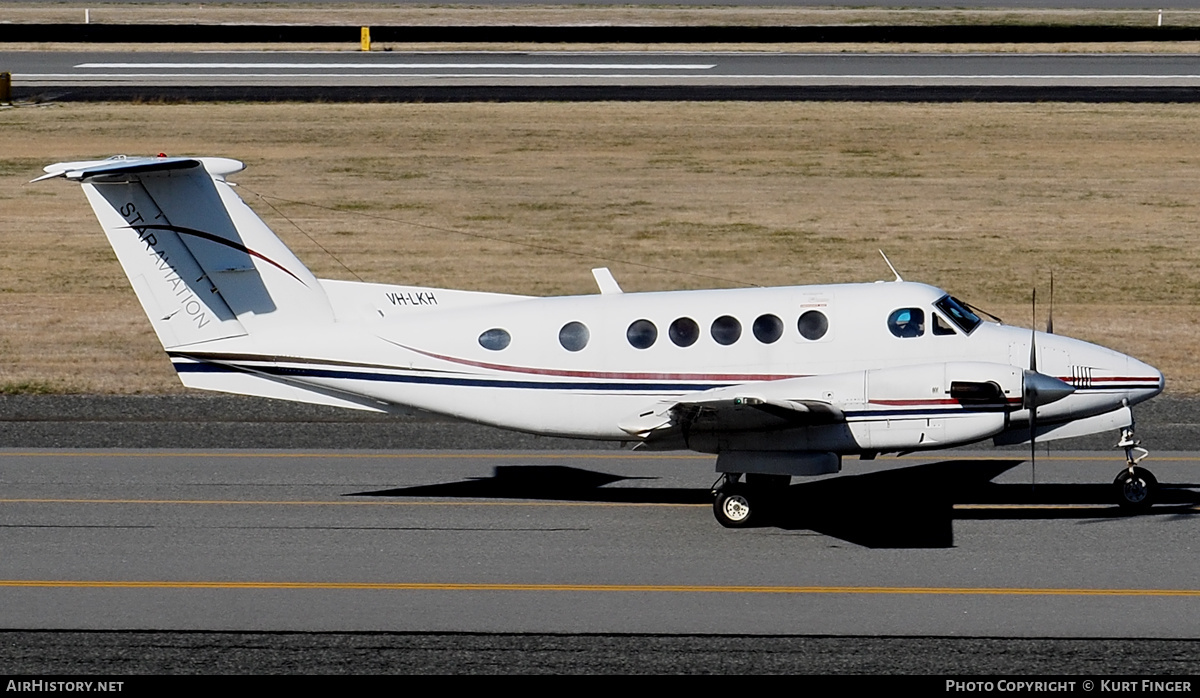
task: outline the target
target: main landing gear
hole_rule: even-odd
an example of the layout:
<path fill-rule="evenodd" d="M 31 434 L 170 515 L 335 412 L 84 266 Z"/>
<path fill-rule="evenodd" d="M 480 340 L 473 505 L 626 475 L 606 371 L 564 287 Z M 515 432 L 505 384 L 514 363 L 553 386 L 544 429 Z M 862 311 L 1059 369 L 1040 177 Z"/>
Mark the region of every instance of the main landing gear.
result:
<path fill-rule="evenodd" d="M 1116 490 L 1117 500 L 1121 507 L 1131 511 L 1141 511 L 1149 508 L 1158 495 L 1158 482 L 1150 471 L 1138 465 L 1142 459 L 1148 455 L 1148 451 L 1140 446 L 1140 442 L 1134 438 L 1134 429 L 1132 425 L 1121 429 L 1121 440 L 1116 447 L 1124 449 L 1128 466 L 1118 473 L 1113 483 Z"/>
<path fill-rule="evenodd" d="M 790 481 L 790 476 L 784 475 L 747 474 L 745 483 L 741 483 L 742 473 L 724 473 L 713 488 L 714 500 L 713 508 L 715 517 L 722 526 L 729 528 L 744 528 L 762 524 L 769 518 L 780 496 Z"/>

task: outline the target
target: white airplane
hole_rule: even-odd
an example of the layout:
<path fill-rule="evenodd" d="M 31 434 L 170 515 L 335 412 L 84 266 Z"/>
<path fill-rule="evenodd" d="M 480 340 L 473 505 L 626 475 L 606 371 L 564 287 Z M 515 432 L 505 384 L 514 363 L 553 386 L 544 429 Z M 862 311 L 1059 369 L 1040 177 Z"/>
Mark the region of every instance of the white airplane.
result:
<path fill-rule="evenodd" d="M 489 425 L 538 434 L 632 442 L 646 449 L 688 449 L 717 455 L 714 512 L 721 525 L 738 528 L 764 519 L 789 478 L 839 472 L 843 456 L 931 450 L 977 443 L 1018 444 L 1117 430 L 1128 461 L 1114 483 L 1118 502 L 1133 509 L 1150 505 L 1158 483 L 1138 462 L 1147 454 L 1136 442 L 1131 407 L 1163 391 L 1160 371 L 1125 354 L 1082 341 L 983 320 L 967 304 L 932 286 L 901 281 L 853 284 L 624 294 L 607 269 L 594 270 L 598 295 L 547 298 L 317 279 L 235 192 L 226 178 L 245 166 L 225 157 L 116 157 L 105 160 L 53 164 L 36 181 L 60 176 L 80 183 L 183 385 L 194 388 L 384 412 L 416 408 Z"/>

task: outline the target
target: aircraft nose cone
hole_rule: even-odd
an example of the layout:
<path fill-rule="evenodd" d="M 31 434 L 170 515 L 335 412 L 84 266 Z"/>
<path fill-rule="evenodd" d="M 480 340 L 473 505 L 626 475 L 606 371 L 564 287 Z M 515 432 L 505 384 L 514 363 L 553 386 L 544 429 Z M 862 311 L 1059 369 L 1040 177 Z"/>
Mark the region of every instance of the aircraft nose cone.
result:
<path fill-rule="evenodd" d="M 1051 403 L 1066 397 L 1076 391 L 1074 387 L 1056 378 L 1035 371 L 1024 370 L 1024 387 L 1023 406 L 1027 409 Z"/>
<path fill-rule="evenodd" d="M 1151 398 L 1161 393 L 1165 386 L 1165 379 L 1163 373 L 1156 368 L 1139 360 L 1129 357 L 1126 375 L 1134 379 L 1142 379 L 1137 381 L 1136 398 L 1138 402 Z"/>

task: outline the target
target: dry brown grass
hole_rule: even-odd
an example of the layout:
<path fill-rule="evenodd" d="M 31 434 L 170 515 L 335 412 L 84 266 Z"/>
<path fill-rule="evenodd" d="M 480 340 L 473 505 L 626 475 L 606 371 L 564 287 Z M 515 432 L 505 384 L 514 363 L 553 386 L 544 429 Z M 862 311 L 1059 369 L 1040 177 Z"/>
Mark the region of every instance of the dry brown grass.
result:
<path fill-rule="evenodd" d="M 163 392 L 179 389 L 78 187 L 59 181 L 26 185 L 47 162 L 120 153 L 223 154 L 247 160 L 241 193 L 320 276 L 350 278 L 340 265 L 254 196 L 255 192 L 320 205 L 274 204 L 364 279 L 536 294 L 592 293 L 589 267 L 609 264 L 626 290 L 721 286 L 705 277 L 638 267 L 631 262 L 766 285 L 870 280 L 888 277 L 875 249 L 883 247 L 906 278 L 937 284 L 1018 324 L 1027 323 L 1029 287 L 1055 269 L 1057 330 L 1132 353 L 1164 369 L 1172 392 L 1200 392 L 1200 375 L 1192 358 L 1200 298 L 1200 256 L 1193 238 L 1200 227 L 1200 105 L 936 105 L 720 103 L 583 103 L 579 104 L 165 105 L 63 105 L 0 111 L 0 240 L 0 384 L 76 391 Z M 594 258 L 513 245 L 501 239 L 556 248 Z M 474 238 L 412 225 L 461 230 L 495 239 Z"/>
<path fill-rule="evenodd" d="M 0 4 L 0 23 L 82 23 L 87 8 L 92 22 L 112 24 L 192 23 L 197 24 L 298 24 L 351 26 L 542 25 L 743 26 L 860 25 L 1040 25 L 1063 26 L 1111 25 L 1137 27 L 1157 25 L 1158 13 L 1153 10 L 1057 10 L 1015 9 L 969 10 L 850 8 L 638 6 L 477 6 L 290 3 L 186 4 L 159 4 L 7 2 Z M 1200 53 L 1196 42 L 1153 42 L 1026 44 L 906 44 L 884 43 L 850 44 L 578 44 L 510 43 L 466 44 L 428 43 L 415 36 L 411 42 L 375 42 L 375 50 L 419 51 L 438 50 L 560 51 L 569 50 L 690 51 L 885 52 L 1126 53 Z M 305 51 L 353 51 L 359 48 L 357 37 L 344 44 L 155 44 L 150 30 L 145 42 L 136 44 L 17 43 L 1 44 L 0 49 L 12 51 L 118 51 L 122 52 L 228 50 Z M 1164 15 L 1164 26 L 1200 26 L 1200 10 L 1168 10 Z"/>
<path fill-rule="evenodd" d="M 566 6 L 549 3 L 538 6 L 477 6 L 419 5 L 288 3 L 185 4 L 53 2 L 16 2 L 0 4 L 0 22 L 37 23 L 83 23 L 85 8 L 89 9 L 92 23 L 262 23 L 355 25 L 630 24 L 684 26 L 691 25 L 793 25 L 872 24 L 920 25 L 1013 24 L 1155 26 L 1159 14 L 1153 10 L 1040 10 L 1036 9 L 948 10 L 856 8 L 748 7 L 639 6 Z M 1165 26 L 1192 26 L 1200 24 L 1200 10 L 1167 10 L 1163 17 Z"/>

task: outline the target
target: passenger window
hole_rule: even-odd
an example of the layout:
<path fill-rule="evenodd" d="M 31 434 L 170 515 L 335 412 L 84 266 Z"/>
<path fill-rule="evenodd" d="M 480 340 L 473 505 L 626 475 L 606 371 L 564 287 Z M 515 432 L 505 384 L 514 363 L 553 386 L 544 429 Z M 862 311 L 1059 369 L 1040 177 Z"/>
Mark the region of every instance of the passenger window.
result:
<path fill-rule="evenodd" d="M 682 317 L 675 320 L 669 327 L 669 337 L 674 344 L 681 347 L 687 347 L 693 345 L 698 339 L 700 332 L 699 326 L 693 319 L 686 317 Z"/>
<path fill-rule="evenodd" d="M 559 336 L 560 344 L 569 351 L 573 352 L 577 352 L 583 349 L 587 344 L 590 338 L 590 333 L 587 327 L 582 323 L 574 321 L 566 324 L 560 329 Z"/>
<path fill-rule="evenodd" d="M 630 344 L 636 348 L 640 349 L 644 349 L 648 348 L 654 344 L 657 338 L 657 328 L 651 321 L 644 319 L 639 319 L 631 324 L 627 331 L 627 338 Z"/>
<path fill-rule="evenodd" d="M 478 340 L 481 346 L 492 351 L 497 351 L 505 349 L 510 344 L 511 336 L 505 329 L 494 328 L 486 331 L 480 335 Z"/>
<path fill-rule="evenodd" d="M 903 338 L 914 337 L 921 337 L 924 333 L 924 311 L 918 308 L 902 308 L 892 312 L 888 319 L 888 328 L 894 336 Z"/>
<path fill-rule="evenodd" d="M 934 335 L 941 336 L 952 335 L 956 335 L 957 333 L 950 324 L 938 314 L 934 312 L 933 317 L 933 326 L 932 330 Z"/>
<path fill-rule="evenodd" d="M 711 328 L 711 334 L 714 340 L 723 345 L 731 345 L 739 340 L 741 333 L 741 326 L 739 321 L 735 318 L 731 316 L 722 316 L 713 321 Z"/>
<path fill-rule="evenodd" d="M 825 336 L 828 330 L 828 319 L 824 313 L 816 310 L 808 310 L 799 317 L 797 324 L 798 330 L 802 337 L 809 340 L 814 341 L 818 340 Z"/>
<path fill-rule="evenodd" d="M 765 344 L 770 344 L 775 342 L 782 336 L 783 330 L 783 323 L 781 319 L 774 315 L 770 314 L 765 314 L 757 318 L 752 327 L 753 334 L 759 341 Z"/>

